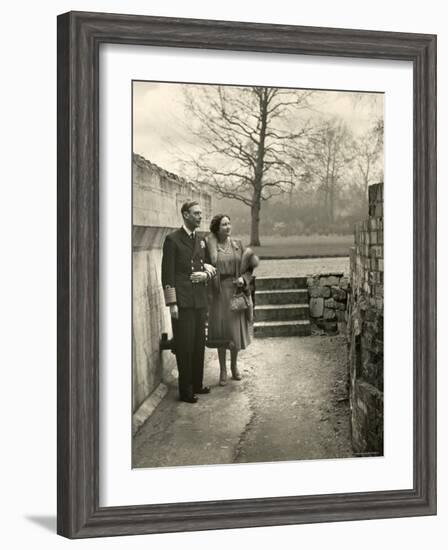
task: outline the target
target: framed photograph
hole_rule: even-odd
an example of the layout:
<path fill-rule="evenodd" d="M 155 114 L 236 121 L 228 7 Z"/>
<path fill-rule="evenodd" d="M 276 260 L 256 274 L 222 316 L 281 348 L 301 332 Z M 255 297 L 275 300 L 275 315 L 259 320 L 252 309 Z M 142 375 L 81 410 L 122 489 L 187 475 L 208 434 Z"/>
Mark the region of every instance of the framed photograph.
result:
<path fill-rule="evenodd" d="M 77 12 L 58 16 L 58 534 L 75 538 L 427 515 L 436 514 L 436 36 L 429 35 Z"/>

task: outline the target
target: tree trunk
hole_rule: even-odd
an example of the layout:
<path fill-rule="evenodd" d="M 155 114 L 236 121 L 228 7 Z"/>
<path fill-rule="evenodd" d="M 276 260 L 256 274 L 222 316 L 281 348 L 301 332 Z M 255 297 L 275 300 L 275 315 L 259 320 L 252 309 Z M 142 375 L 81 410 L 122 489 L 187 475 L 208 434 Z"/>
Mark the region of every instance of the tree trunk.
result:
<path fill-rule="evenodd" d="M 259 232 L 259 228 L 263 179 L 264 166 L 265 144 L 267 121 L 267 108 L 268 104 L 267 89 L 263 87 L 260 97 L 260 129 L 256 163 L 254 174 L 254 179 L 253 183 L 254 189 L 251 208 L 251 229 L 250 246 L 260 246 Z"/>
<path fill-rule="evenodd" d="M 254 196 L 254 201 L 251 208 L 251 229 L 250 242 L 250 246 L 260 246 L 259 232 L 260 212 L 260 198 L 257 200 Z"/>
<path fill-rule="evenodd" d="M 330 178 L 330 184 L 329 207 L 329 221 L 332 226 L 334 222 L 335 206 L 336 182 L 336 178 L 337 178 L 335 165 L 336 163 L 336 155 L 337 151 L 335 149 L 334 156 L 332 162 L 332 166 Z"/>
<path fill-rule="evenodd" d="M 324 206 L 323 210 L 324 214 L 323 218 L 324 218 L 325 225 L 328 225 L 329 220 L 328 211 L 328 192 L 327 185 L 325 185 L 325 187 L 323 189 L 324 196 L 323 200 L 324 202 Z"/>
<path fill-rule="evenodd" d="M 335 195 L 335 182 L 333 177 L 332 176 L 331 187 L 330 186 L 329 200 L 328 213 L 329 223 L 332 224 L 334 223 Z"/>

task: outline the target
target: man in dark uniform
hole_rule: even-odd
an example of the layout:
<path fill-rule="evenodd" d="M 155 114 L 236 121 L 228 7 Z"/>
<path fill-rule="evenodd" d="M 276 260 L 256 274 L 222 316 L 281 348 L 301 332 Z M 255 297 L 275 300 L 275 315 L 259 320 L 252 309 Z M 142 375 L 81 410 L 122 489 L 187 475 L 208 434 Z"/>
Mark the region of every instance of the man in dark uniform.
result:
<path fill-rule="evenodd" d="M 190 201 L 183 204 L 181 212 L 183 219 L 183 226 L 166 237 L 163 247 L 162 268 L 162 281 L 166 305 L 170 308 L 176 357 L 179 376 L 178 380 L 180 400 L 190 403 L 197 403 L 196 394 L 205 394 L 210 392 L 210 388 L 203 386 L 205 339 L 205 327 L 207 307 L 207 283 L 216 273 L 214 267 L 211 265 L 205 240 L 199 237 L 195 232 L 201 223 L 202 213 L 199 204 L 195 201 Z"/>

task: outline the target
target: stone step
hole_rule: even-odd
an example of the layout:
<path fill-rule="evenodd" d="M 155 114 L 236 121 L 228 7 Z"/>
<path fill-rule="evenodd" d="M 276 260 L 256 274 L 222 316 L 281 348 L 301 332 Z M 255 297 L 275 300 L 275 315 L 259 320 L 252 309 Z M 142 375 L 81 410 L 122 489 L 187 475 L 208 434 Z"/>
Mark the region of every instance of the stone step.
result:
<path fill-rule="evenodd" d="M 297 321 L 281 321 L 259 322 L 254 323 L 254 335 L 256 338 L 273 337 L 280 337 L 307 336 L 311 334 L 311 326 L 309 320 L 301 320 Z"/>
<path fill-rule="evenodd" d="M 307 289 L 307 277 L 256 277 L 255 282 L 255 286 L 256 290 L 268 290 L 291 289 Z"/>
<path fill-rule="evenodd" d="M 257 305 L 255 308 L 255 321 L 288 321 L 309 319 L 309 304 L 287 304 L 281 305 L 275 304 L 277 305 Z"/>
<path fill-rule="evenodd" d="M 267 290 L 258 290 L 257 288 L 255 295 L 255 300 L 256 306 L 260 305 L 275 304 L 304 304 L 309 302 L 308 289 L 289 289 Z"/>

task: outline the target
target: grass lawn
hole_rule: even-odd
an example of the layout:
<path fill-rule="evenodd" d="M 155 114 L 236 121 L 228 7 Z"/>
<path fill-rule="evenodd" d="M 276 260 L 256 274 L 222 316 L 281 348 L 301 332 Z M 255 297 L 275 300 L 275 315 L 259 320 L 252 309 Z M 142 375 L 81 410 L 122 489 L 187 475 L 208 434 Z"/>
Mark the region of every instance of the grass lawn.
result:
<path fill-rule="evenodd" d="M 349 255 L 349 248 L 353 246 L 354 240 L 353 235 L 311 235 L 307 236 L 289 236 L 285 237 L 275 236 L 260 236 L 261 247 L 253 247 L 257 254 L 263 258 L 302 258 L 325 257 L 340 257 Z M 236 236 L 241 239 L 244 245 L 248 245 L 250 239 L 248 235 Z"/>

